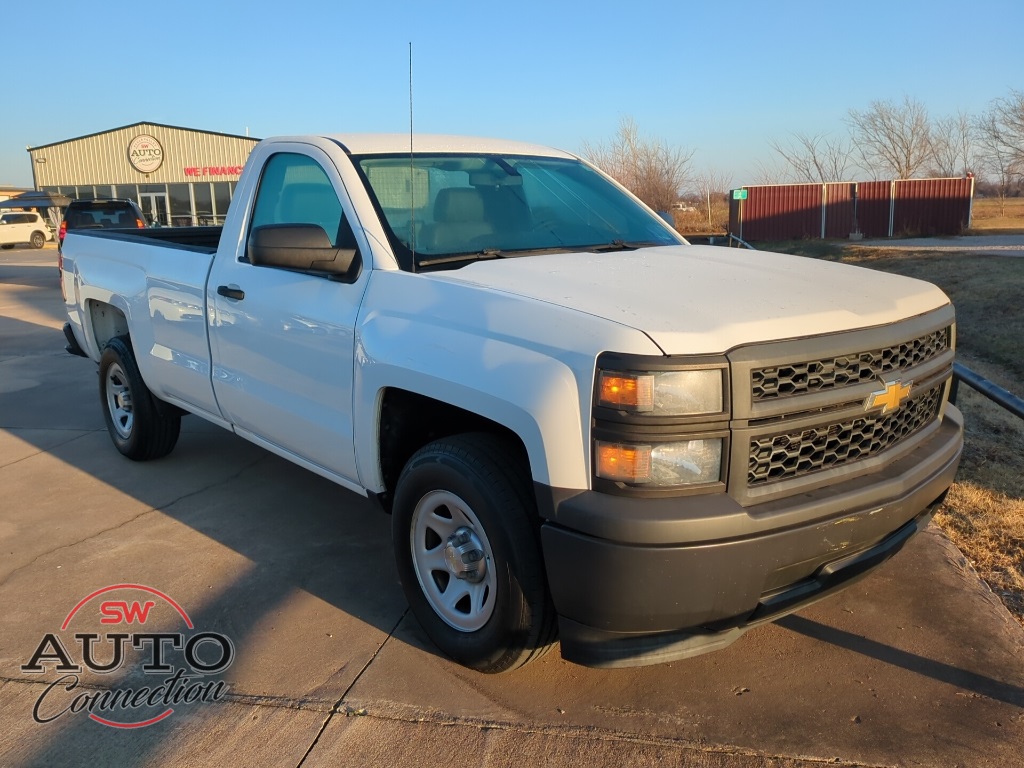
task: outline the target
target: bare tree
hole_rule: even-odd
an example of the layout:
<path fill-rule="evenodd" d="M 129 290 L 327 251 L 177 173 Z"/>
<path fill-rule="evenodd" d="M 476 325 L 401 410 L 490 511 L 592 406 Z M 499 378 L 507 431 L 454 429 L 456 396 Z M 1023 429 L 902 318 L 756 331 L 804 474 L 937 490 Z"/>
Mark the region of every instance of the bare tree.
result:
<path fill-rule="evenodd" d="M 1011 90 L 1010 95 L 996 100 L 992 103 L 990 111 L 1000 126 L 1002 134 L 1002 140 L 1013 156 L 1014 160 L 1019 164 L 1024 164 L 1024 91 Z"/>
<path fill-rule="evenodd" d="M 696 196 L 700 199 L 702 212 L 706 212 L 709 230 L 723 229 L 727 228 L 729 218 L 728 195 L 733 177 L 723 172 L 710 169 L 695 175 L 692 185 Z"/>
<path fill-rule="evenodd" d="M 776 163 L 769 165 L 758 159 L 752 178 L 753 185 L 774 185 L 783 183 L 788 181 L 789 174 L 787 170 L 781 167 Z"/>
<path fill-rule="evenodd" d="M 931 127 L 931 158 L 929 164 L 930 173 L 937 177 L 945 177 L 962 176 L 975 170 L 975 132 L 971 116 L 961 110 L 954 115 L 934 121 Z"/>
<path fill-rule="evenodd" d="M 1008 96 L 994 100 L 989 109 L 978 121 L 979 140 L 984 167 L 988 173 L 995 176 L 1002 215 L 1005 197 L 1013 183 L 1024 180 L 1024 91 L 1011 90 Z"/>
<path fill-rule="evenodd" d="M 927 110 L 922 103 L 905 95 L 902 103 L 898 104 L 891 101 L 872 101 L 864 111 L 849 110 L 847 120 L 851 128 L 853 143 L 863 168 L 871 174 L 891 174 L 900 179 L 912 178 L 925 164 L 931 155 L 930 126 Z"/>
<path fill-rule="evenodd" d="M 852 147 L 849 140 L 839 137 L 833 138 L 826 134 L 811 134 L 793 133 L 789 142 L 784 144 L 777 140 L 770 140 L 769 145 L 783 160 L 788 170 L 788 175 L 793 181 L 801 183 L 824 183 L 846 180 L 846 172 L 851 163 Z"/>
<path fill-rule="evenodd" d="M 976 122 L 979 160 L 986 176 L 994 182 L 1001 216 L 1005 215 L 1005 199 L 1015 179 L 1024 175 L 1024 159 L 1015 144 L 1011 126 L 1005 124 L 999 111 L 995 106 L 983 115 Z"/>
<path fill-rule="evenodd" d="M 630 117 L 622 117 L 616 135 L 609 143 L 583 144 L 582 155 L 617 180 L 652 208 L 659 211 L 668 211 L 679 198 L 680 192 L 687 180 L 693 151 L 671 146 L 660 139 L 641 136 L 635 120 Z"/>

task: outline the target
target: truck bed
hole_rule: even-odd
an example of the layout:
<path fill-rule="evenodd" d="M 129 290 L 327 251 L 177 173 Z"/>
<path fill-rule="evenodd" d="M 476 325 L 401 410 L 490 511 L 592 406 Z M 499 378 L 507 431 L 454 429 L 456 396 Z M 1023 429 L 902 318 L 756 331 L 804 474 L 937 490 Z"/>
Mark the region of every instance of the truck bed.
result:
<path fill-rule="evenodd" d="M 131 241 L 141 239 L 158 240 L 162 245 L 212 254 L 216 251 L 222 231 L 222 226 L 198 226 L 196 227 L 158 227 L 142 229 L 133 228 L 119 229 L 75 230 L 71 233 L 75 236 L 97 237 Z"/>

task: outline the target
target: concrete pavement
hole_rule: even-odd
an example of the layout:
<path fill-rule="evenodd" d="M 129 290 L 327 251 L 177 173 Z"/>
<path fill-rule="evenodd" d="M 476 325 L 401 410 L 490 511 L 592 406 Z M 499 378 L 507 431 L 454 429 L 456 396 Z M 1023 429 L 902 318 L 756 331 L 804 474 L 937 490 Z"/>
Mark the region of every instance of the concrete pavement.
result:
<path fill-rule="evenodd" d="M 524 670 L 498 677 L 480 676 L 440 658 L 407 611 L 391 560 L 388 518 L 374 512 L 366 501 L 194 417 L 187 418 L 178 448 L 165 460 L 139 465 L 117 455 L 103 426 L 94 364 L 63 353 L 61 304 L 52 251 L 0 251 L 0 765 L 286 765 L 290 766 L 577 765 L 815 766 L 824 763 L 846 765 L 1010 766 L 1024 754 L 1024 634 L 945 537 L 930 529 L 880 571 L 831 600 L 748 634 L 725 651 L 674 664 L 628 670 L 594 671 L 562 662 L 556 650 Z M 82 671 L 72 692 L 53 684 L 61 675 L 22 672 L 48 632 L 72 643 L 71 632 L 106 633 L 95 602 L 87 603 L 65 632 L 61 626 L 76 603 L 105 586 L 146 585 L 175 600 L 197 628 L 231 638 L 235 661 L 220 675 L 227 692 L 217 701 L 175 705 L 173 714 L 148 727 L 118 730 L 89 719 L 87 711 L 60 713 L 77 695 L 151 685 L 156 676 L 141 674 L 138 653 L 111 675 Z M 158 598 L 149 630 L 181 631 L 181 620 Z M 32 711 L 54 720 L 36 723 Z"/>

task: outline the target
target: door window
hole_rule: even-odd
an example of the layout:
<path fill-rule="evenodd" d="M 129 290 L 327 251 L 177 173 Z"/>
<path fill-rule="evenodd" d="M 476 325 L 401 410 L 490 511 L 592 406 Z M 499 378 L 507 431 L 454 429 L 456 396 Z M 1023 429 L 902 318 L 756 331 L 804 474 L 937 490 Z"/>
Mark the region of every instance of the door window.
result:
<path fill-rule="evenodd" d="M 341 203 L 326 173 L 318 163 L 308 156 L 290 153 L 279 153 L 270 158 L 264 169 L 258 190 L 251 224 L 252 228 L 275 224 L 314 224 L 322 227 L 336 248 L 352 239 L 343 211 Z"/>

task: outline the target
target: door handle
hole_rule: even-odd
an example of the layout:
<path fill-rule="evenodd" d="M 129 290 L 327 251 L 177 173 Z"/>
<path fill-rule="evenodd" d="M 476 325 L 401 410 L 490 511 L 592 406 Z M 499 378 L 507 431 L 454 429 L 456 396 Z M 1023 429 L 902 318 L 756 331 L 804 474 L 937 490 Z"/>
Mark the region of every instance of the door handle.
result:
<path fill-rule="evenodd" d="M 237 300 L 243 300 L 245 295 L 244 291 L 236 287 L 231 287 L 226 285 L 222 285 L 217 287 L 217 294 L 224 297 Z"/>

